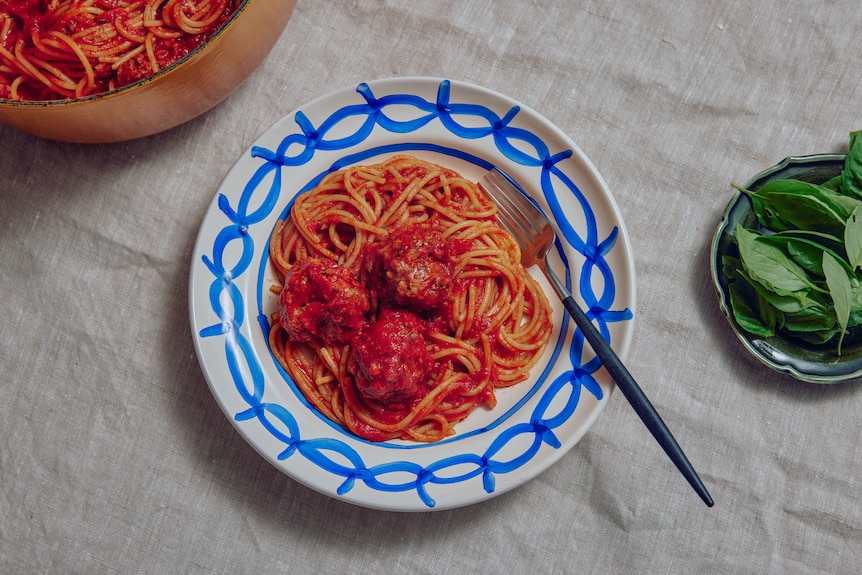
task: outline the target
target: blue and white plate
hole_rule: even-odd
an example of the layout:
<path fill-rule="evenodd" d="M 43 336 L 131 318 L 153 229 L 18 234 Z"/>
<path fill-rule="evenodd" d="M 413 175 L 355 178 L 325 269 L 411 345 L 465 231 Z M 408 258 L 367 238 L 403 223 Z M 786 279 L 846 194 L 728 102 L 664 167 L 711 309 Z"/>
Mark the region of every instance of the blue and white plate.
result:
<path fill-rule="evenodd" d="M 553 464 L 580 440 L 606 404 L 614 386 L 538 270 L 530 270 L 545 289 L 554 310 L 554 331 L 547 351 L 526 382 L 498 392 L 498 405 L 492 409 L 481 408 L 456 426 L 457 434 L 433 445 L 399 441 L 372 443 L 353 436 L 312 409 L 274 358 L 267 344 L 268 320 L 278 298 L 269 288 L 276 280 L 268 259 L 268 241 L 276 221 L 287 214 L 296 195 L 313 187 L 326 173 L 357 163 L 376 163 L 400 152 L 447 166 L 476 182 L 492 166 L 500 167 L 524 186 L 555 223 L 561 239 L 554 264 L 623 359 L 631 342 L 635 304 L 635 282 L 631 247 L 616 203 L 594 165 L 566 135 L 535 111 L 491 90 L 460 82 L 429 78 L 395 78 L 369 82 L 323 96 L 277 122 L 238 160 L 225 179 L 203 221 L 194 251 L 190 275 L 190 321 L 198 358 L 214 397 L 237 430 L 265 459 L 302 484 L 340 500 L 368 507 L 399 511 L 424 511 L 454 508 L 486 500 L 521 485 Z"/>

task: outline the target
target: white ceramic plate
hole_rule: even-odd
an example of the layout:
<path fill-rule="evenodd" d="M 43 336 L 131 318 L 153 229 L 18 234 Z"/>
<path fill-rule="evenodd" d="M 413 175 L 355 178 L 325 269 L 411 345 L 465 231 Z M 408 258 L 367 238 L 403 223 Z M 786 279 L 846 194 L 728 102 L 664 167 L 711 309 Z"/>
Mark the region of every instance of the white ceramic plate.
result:
<path fill-rule="evenodd" d="M 597 323 L 623 359 L 631 341 L 635 303 L 634 269 L 629 241 L 616 204 L 594 165 L 569 138 L 539 114 L 496 92 L 460 82 L 430 78 L 394 78 L 370 82 L 323 96 L 277 122 L 238 160 L 225 179 L 203 221 L 195 247 L 190 275 L 190 321 L 198 358 L 214 397 L 237 430 L 261 455 L 290 477 L 324 494 L 362 506 L 399 511 L 424 511 L 454 508 L 489 499 L 526 482 L 561 458 L 586 432 L 606 403 L 614 386 L 570 320 L 539 270 L 530 270 L 545 289 L 554 308 L 554 332 L 547 350 L 528 382 L 500 391 L 495 409 L 479 409 L 458 425 L 455 436 L 431 445 L 400 441 L 373 443 L 356 438 L 312 409 L 273 357 L 267 345 L 268 319 L 278 298 L 268 290 L 275 276 L 268 262 L 268 240 L 275 223 L 287 213 L 295 195 L 312 187 L 324 174 L 351 164 L 378 162 L 397 153 L 406 153 L 450 167 L 476 182 L 492 166 L 500 167 L 524 186 L 555 223 L 562 240 L 554 265 L 573 287 L 577 298 L 599 315 Z"/>

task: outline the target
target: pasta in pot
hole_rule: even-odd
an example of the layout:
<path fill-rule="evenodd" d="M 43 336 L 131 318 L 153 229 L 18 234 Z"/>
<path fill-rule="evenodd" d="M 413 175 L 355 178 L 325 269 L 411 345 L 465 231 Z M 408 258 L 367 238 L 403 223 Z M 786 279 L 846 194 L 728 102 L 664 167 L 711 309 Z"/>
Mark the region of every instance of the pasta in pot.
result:
<path fill-rule="evenodd" d="M 110 91 L 146 78 L 180 60 L 210 39 L 242 4 L 242 0 L 0 0 L 0 99 L 19 101 L 39 101 L 78 98 Z"/>

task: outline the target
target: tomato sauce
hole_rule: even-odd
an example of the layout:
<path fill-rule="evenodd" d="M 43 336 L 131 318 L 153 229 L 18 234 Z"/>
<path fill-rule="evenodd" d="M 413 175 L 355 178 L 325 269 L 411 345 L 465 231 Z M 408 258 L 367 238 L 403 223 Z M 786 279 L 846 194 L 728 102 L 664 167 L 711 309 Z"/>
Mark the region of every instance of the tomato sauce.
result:
<path fill-rule="evenodd" d="M 185 57 L 206 42 L 212 34 L 210 33 L 195 35 L 188 35 L 177 38 L 169 39 L 159 38 L 153 41 L 153 52 L 160 71 L 165 68 Z M 155 73 L 149 59 L 143 52 L 127 60 L 117 68 L 117 86 L 125 86 L 148 77 Z"/>

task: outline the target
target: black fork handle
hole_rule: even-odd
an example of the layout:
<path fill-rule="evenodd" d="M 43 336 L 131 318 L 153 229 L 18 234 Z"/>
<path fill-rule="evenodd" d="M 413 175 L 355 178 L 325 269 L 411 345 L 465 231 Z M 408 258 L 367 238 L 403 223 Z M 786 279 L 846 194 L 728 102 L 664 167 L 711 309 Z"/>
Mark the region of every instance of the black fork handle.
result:
<path fill-rule="evenodd" d="M 714 503 L 704 484 L 661 417 L 623 363 L 570 294 L 561 301 L 584 335 L 586 339 L 625 397 L 656 440 L 678 469 L 708 507 L 712 507 Z"/>

